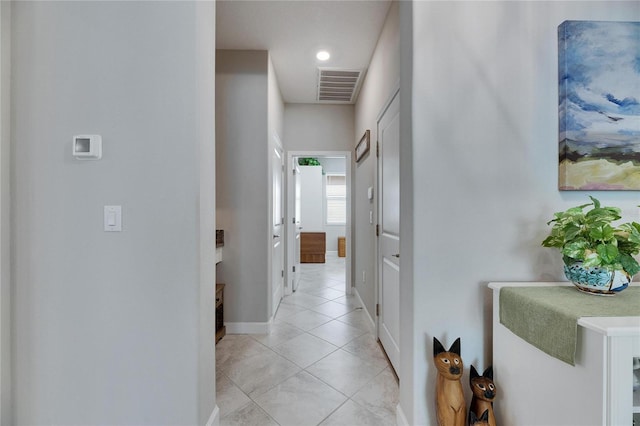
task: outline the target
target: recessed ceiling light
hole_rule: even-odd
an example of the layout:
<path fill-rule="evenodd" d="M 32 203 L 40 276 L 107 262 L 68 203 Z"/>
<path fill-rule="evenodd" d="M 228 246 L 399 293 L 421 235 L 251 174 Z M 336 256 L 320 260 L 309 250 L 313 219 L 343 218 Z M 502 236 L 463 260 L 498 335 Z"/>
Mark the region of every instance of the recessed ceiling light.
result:
<path fill-rule="evenodd" d="M 329 52 L 322 50 L 323 51 L 319 51 L 316 55 L 316 58 L 321 61 L 325 61 L 329 59 L 330 57 L 330 56 Z"/>

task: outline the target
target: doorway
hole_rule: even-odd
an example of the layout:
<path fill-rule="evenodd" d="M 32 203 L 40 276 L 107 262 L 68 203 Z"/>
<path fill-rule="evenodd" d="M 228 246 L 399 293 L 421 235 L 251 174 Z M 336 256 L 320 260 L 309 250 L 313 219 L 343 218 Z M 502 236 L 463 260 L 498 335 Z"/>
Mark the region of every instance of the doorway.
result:
<path fill-rule="evenodd" d="M 287 256 L 285 294 L 290 295 L 296 290 L 300 280 L 300 263 L 301 233 L 324 233 L 326 252 L 330 257 L 344 254 L 344 291 L 347 295 L 351 294 L 351 152 L 347 151 L 290 151 L 287 155 L 287 195 L 286 199 L 287 211 Z M 315 159 L 319 164 L 311 167 L 300 164 L 300 159 Z M 305 179 L 315 182 L 305 189 Z M 310 197 L 316 200 L 310 202 Z M 315 196 L 308 193 L 314 192 Z"/>

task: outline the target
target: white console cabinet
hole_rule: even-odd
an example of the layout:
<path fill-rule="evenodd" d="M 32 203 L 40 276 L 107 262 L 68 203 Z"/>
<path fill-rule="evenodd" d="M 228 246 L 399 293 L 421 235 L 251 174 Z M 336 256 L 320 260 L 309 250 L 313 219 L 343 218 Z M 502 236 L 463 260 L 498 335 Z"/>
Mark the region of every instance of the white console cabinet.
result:
<path fill-rule="evenodd" d="M 633 357 L 640 357 L 640 317 L 583 317 L 578 320 L 578 330 L 575 367 L 548 355 L 517 336 L 500 323 L 499 302 L 499 291 L 504 286 L 533 286 L 572 285 L 568 283 L 500 283 L 488 284 L 493 291 L 493 362 L 494 378 L 498 391 L 494 406 L 497 423 L 503 425 L 586 426 L 591 425 L 630 426 L 633 422 L 634 413 L 640 413 L 640 391 L 633 392 Z"/>

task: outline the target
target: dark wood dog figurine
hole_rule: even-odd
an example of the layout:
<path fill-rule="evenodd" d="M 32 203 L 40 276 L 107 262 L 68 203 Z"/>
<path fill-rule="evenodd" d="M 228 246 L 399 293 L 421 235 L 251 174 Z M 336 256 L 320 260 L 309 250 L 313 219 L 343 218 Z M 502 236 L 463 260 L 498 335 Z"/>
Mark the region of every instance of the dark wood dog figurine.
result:
<path fill-rule="evenodd" d="M 489 424 L 488 419 L 489 415 L 489 411 L 485 410 L 479 419 L 474 412 L 470 410 L 469 419 L 469 426 L 488 426 Z"/>
<path fill-rule="evenodd" d="M 442 344 L 434 336 L 434 362 L 437 370 L 436 395 L 436 409 L 438 422 L 439 426 L 466 426 L 466 404 L 462 387 L 461 380 L 463 372 L 463 363 L 460 353 L 460 338 L 456 339 L 450 349 L 446 351 Z"/>
<path fill-rule="evenodd" d="M 476 414 L 481 413 L 488 412 L 488 426 L 496 426 L 496 423 L 493 408 L 493 404 L 496 394 L 496 388 L 493 379 L 492 365 L 490 366 L 483 372 L 482 376 L 480 376 L 473 365 L 471 365 L 470 376 L 470 385 L 472 390 L 473 396 L 470 407 L 470 418 L 472 413 Z"/>

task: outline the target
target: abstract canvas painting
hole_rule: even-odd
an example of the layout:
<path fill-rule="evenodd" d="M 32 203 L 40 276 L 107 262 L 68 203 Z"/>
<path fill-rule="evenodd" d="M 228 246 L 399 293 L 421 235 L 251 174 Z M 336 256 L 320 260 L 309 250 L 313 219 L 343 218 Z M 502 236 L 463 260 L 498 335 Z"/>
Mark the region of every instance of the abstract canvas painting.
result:
<path fill-rule="evenodd" d="M 640 190 L 640 22 L 565 21 L 558 27 L 559 63 L 559 190 Z"/>

